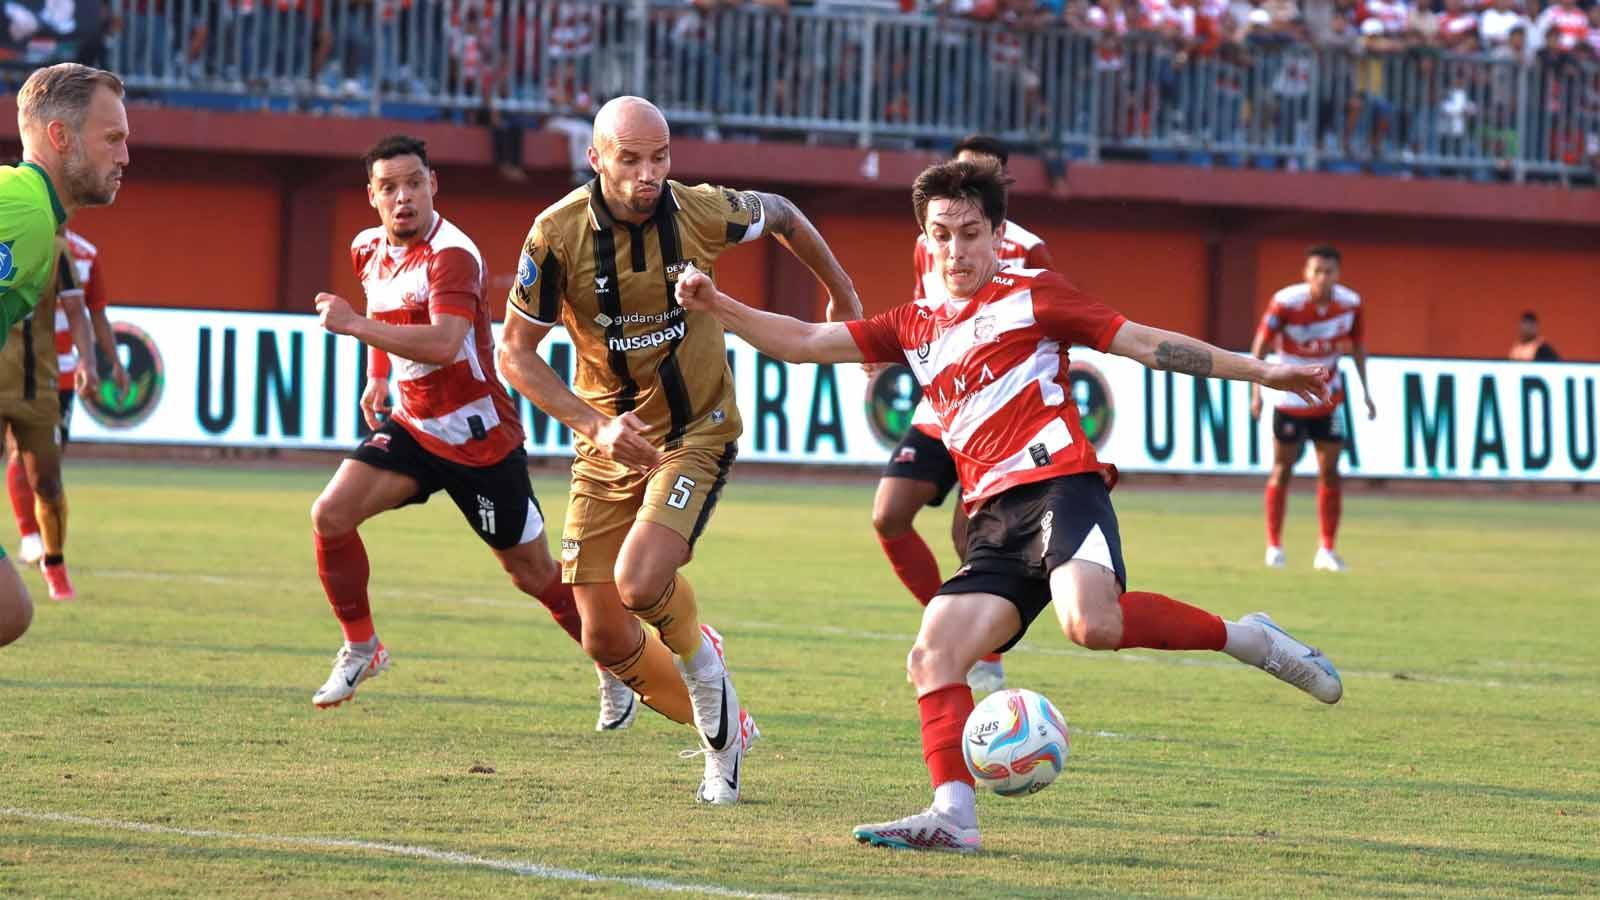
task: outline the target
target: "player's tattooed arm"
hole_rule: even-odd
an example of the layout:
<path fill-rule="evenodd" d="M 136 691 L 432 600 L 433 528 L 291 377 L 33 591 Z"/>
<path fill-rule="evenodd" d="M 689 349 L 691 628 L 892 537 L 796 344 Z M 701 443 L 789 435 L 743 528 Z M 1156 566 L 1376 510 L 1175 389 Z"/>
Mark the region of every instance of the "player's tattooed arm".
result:
<path fill-rule="evenodd" d="M 1157 346 L 1155 352 L 1155 368 L 1203 377 L 1210 376 L 1214 365 L 1211 353 L 1202 346 L 1163 340 Z"/>
<path fill-rule="evenodd" d="M 760 202 L 767 222 L 763 229 L 773 235 L 807 266 L 828 291 L 829 299 L 825 316 L 830 322 L 863 318 L 863 309 L 851 278 L 844 270 L 817 229 L 792 201 L 777 193 L 751 192 Z"/>
<path fill-rule="evenodd" d="M 1310 401 L 1326 400 L 1328 372 L 1322 367 L 1268 364 L 1252 356 L 1225 351 L 1195 338 L 1129 321 L 1120 328 L 1110 343 L 1109 352 L 1134 359 L 1149 368 L 1193 375 L 1254 382 L 1299 395 Z"/>

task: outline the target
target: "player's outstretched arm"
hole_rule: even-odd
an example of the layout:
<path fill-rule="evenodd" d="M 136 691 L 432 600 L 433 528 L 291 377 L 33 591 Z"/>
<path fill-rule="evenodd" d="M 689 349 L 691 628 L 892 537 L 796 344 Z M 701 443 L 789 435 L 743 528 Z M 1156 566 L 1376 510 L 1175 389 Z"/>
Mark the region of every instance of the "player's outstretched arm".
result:
<path fill-rule="evenodd" d="M 688 310 L 710 312 L 727 328 L 768 356 L 792 363 L 824 363 L 861 362 L 865 358 L 844 323 L 809 323 L 795 318 L 754 309 L 719 291 L 709 276 L 692 267 L 677 280 L 676 294 L 679 304 Z"/>
<path fill-rule="evenodd" d="M 1329 372 L 1322 366 L 1268 364 L 1254 357 L 1228 352 L 1195 338 L 1129 321 L 1122 326 L 1108 348 L 1110 353 L 1134 359 L 1149 368 L 1193 375 L 1197 377 L 1212 377 L 1253 382 L 1296 394 L 1309 401 L 1318 402 L 1327 400 Z"/>
<path fill-rule="evenodd" d="M 451 363 L 461 351 L 471 320 L 463 316 L 450 314 L 435 314 L 429 325 L 416 325 L 384 323 L 355 312 L 345 299 L 335 294 L 321 292 L 316 295 L 316 306 L 322 326 L 332 333 L 350 335 L 370 346 L 408 360 L 442 366 Z"/>
<path fill-rule="evenodd" d="M 863 318 L 863 308 L 852 281 L 834 256 L 830 248 L 815 227 L 793 202 L 778 194 L 755 192 L 768 218 L 766 230 L 772 234 L 809 268 L 830 294 L 825 316 L 830 323 Z"/>
<path fill-rule="evenodd" d="M 495 362 L 502 376 L 519 392 L 542 410 L 589 440 L 604 456 L 638 471 L 647 471 L 660 463 L 660 453 L 644 435 L 645 425 L 633 412 L 627 412 L 615 417 L 608 417 L 588 404 L 574 393 L 538 352 L 538 347 L 553 326 L 536 323 L 514 312 L 507 317 Z"/>

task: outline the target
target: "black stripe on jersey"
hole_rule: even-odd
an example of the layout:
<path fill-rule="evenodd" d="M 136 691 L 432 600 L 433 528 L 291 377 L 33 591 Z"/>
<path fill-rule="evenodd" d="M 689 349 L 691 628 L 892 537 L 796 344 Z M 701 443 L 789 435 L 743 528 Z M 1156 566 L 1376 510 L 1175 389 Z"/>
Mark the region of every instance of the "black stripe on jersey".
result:
<path fill-rule="evenodd" d="M 621 287 L 617 271 L 614 232 L 608 227 L 595 232 L 594 241 L 597 280 L 604 279 L 605 291 L 596 286 L 596 299 L 601 312 L 609 318 L 610 324 L 605 326 L 609 364 L 620 385 L 615 414 L 631 411 L 637 406 L 638 386 L 629 369 L 627 352 L 610 348 L 614 345 L 620 345 L 624 336 L 624 325 L 622 321 Z"/>
<path fill-rule="evenodd" d="M 658 375 L 668 404 L 670 415 L 670 426 L 665 439 L 665 448 L 670 450 L 679 448 L 693 413 L 691 398 L 677 358 L 677 350 L 684 338 L 680 337 L 672 340 L 658 369 Z M 682 262 L 681 246 L 676 220 L 677 204 L 668 202 L 670 193 L 664 197 L 655 217 L 660 248 L 667 310 L 669 314 L 679 307 L 675 298 L 675 284 L 664 275 Z M 687 321 L 686 313 L 680 310 L 679 314 Z"/>
<path fill-rule="evenodd" d="M 717 475 L 708 493 L 707 498 L 693 527 L 689 541 L 691 549 L 707 525 L 719 498 L 737 454 L 737 442 L 731 442 L 725 445 L 723 453 L 719 459 Z"/>
<path fill-rule="evenodd" d="M 541 266 L 539 303 L 537 318 L 543 322 L 557 322 L 560 314 L 562 275 L 560 263 L 553 249 L 549 249 Z"/>
<path fill-rule="evenodd" d="M 34 344 L 34 325 L 37 318 L 30 314 L 23 322 L 22 332 L 23 348 L 23 372 L 24 378 L 23 399 L 27 401 L 35 400 L 37 395 L 36 354 Z"/>
<path fill-rule="evenodd" d="M 726 223 L 726 232 L 725 237 L 727 245 L 736 245 L 742 242 L 749 230 L 749 226 L 735 222 L 730 221 Z"/>

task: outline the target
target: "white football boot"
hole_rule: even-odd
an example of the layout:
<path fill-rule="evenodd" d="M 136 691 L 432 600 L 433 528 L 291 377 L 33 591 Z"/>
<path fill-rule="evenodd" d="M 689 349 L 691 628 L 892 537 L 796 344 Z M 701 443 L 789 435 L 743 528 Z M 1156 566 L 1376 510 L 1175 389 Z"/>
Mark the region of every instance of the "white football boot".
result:
<path fill-rule="evenodd" d="M 919 813 L 889 822 L 859 825 L 853 831 L 854 838 L 861 843 L 901 849 L 972 853 L 982 849 L 978 828 L 964 828 L 932 807 Z"/>
<path fill-rule="evenodd" d="M 1286 564 L 1286 557 L 1282 548 L 1277 546 L 1269 546 L 1266 550 L 1264 564 L 1270 568 L 1284 568 Z"/>
<path fill-rule="evenodd" d="M 36 566 L 44 557 L 44 548 L 41 535 L 37 533 L 21 535 L 18 553 L 18 560 L 26 566 Z"/>
<path fill-rule="evenodd" d="M 636 718 L 639 704 L 638 697 L 630 688 L 607 669 L 601 666 L 596 666 L 599 678 L 600 708 L 595 727 L 596 732 L 617 731 L 628 728 Z"/>
<path fill-rule="evenodd" d="M 322 687 L 314 694 L 313 702 L 319 709 L 336 706 L 351 698 L 359 685 L 372 678 L 376 678 L 390 667 L 390 656 L 381 641 L 369 655 L 346 642 L 336 656 L 330 675 Z"/>
<path fill-rule="evenodd" d="M 759 731 L 742 708 L 727 671 L 721 634 L 707 624 L 700 626 L 704 637 L 700 654 L 710 649 L 716 654 L 717 666 L 703 671 L 699 678 L 688 671 L 679 657 L 674 660 L 686 684 L 693 708 L 693 714 L 705 759 L 703 778 L 696 792 L 696 802 L 715 804 L 732 804 L 738 801 L 740 793 L 742 759 L 749 745 L 759 737 Z"/>
<path fill-rule="evenodd" d="M 1314 558 L 1313 565 L 1314 570 L 1341 573 L 1347 571 L 1347 565 L 1335 551 L 1320 546 Z"/>
<path fill-rule="evenodd" d="M 992 662 L 980 659 L 971 668 L 966 677 L 967 684 L 975 694 L 986 694 L 1005 689 L 1005 675 L 1002 662 L 997 660 Z"/>
<path fill-rule="evenodd" d="M 1342 698 L 1342 680 L 1336 668 L 1319 650 L 1299 642 L 1280 627 L 1265 612 L 1255 612 L 1240 618 L 1240 624 L 1252 624 L 1261 627 L 1267 638 L 1269 647 L 1268 654 L 1261 667 L 1264 671 L 1308 693 L 1324 703 L 1335 704 Z"/>

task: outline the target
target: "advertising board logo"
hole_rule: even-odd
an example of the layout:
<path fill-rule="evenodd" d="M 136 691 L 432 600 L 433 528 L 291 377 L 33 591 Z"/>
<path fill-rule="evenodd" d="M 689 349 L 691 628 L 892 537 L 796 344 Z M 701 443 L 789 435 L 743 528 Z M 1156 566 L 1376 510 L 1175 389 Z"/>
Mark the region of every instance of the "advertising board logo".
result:
<path fill-rule="evenodd" d="M 868 422 L 874 435 L 885 448 L 892 448 L 902 440 L 909 429 L 914 412 L 922 396 L 922 389 L 911 369 L 904 364 L 893 364 L 882 369 L 873 376 L 868 385 L 866 407 Z"/>
<path fill-rule="evenodd" d="M 164 387 L 164 369 L 162 359 L 154 340 L 144 331 L 126 322 L 117 322 L 112 325 L 118 352 L 124 361 L 130 380 L 130 388 L 126 395 L 119 397 L 117 388 L 103 370 L 99 389 L 85 399 L 84 407 L 91 418 L 108 429 L 129 429 L 137 426 L 149 418 L 159 403 Z"/>
<path fill-rule="evenodd" d="M 1069 370 L 1069 381 L 1072 398 L 1077 404 L 1080 422 L 1086 437 L 1097 450 L 1102 448 L 1110 433 L 1114 422 L 1114 405 L 1109 383 L 1102 373 L 1091 364 L 1080 361 L 1073 361 Z"/>

